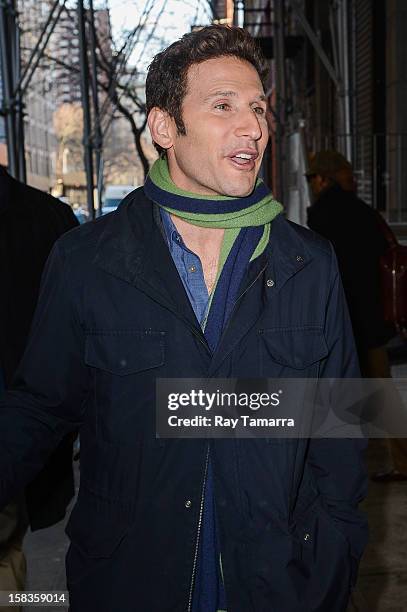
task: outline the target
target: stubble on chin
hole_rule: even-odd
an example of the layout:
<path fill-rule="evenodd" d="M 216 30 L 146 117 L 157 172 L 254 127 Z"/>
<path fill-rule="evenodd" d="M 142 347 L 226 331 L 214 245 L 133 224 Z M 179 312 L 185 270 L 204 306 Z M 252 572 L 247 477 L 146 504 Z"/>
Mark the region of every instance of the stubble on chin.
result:
<path fill-rule="evenodd" d="M 236 184 L 230 186 L 230 190 L 234 193 L 229 194 L 232 196 L 235 197 L 247 197 L 251 195 L 255 187 L 256 182 L 255 178 L 249 182 L 240 186 Z"/>
<path fill-rule="evenodd" d="M 223 196 L 238 198 L 242 198 L 250 196 L 253 191 L 254 187 L 254 186 L 248 189 L 236 189 L 236 187 L 232 188 L 231 188 L 227 191 L 223 192 Z"/>

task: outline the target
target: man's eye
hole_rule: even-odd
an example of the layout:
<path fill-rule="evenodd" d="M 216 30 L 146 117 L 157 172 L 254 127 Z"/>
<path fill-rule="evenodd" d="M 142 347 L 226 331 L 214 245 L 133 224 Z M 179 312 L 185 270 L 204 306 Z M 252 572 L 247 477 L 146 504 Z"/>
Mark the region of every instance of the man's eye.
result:
<path fill-rule="evenodd" d="M 225 103 L 220 103 L 215 106 L 216 109 L 225 110 L 230 108 L 229 104 Z"/>
<path fill-rule="evenodd" d="M 254 110 L 256 113 L 257 114 L 261 115 L 265 115 L 265 111 L 266 112 L 264 108 L 262 107 L 255 107 Z"/>

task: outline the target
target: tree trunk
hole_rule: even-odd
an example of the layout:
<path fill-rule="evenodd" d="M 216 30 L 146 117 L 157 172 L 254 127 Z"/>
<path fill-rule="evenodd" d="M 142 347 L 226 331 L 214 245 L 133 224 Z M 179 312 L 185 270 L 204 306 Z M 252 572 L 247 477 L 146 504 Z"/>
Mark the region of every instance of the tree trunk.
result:
<path fill-rule="evenodd" d="M 137 129 L 133 134 L 134 136 L 136 149 L 143 167 L 144 179 L 146 179 L 150 168 L 148 160 L 143 150 L 141 142 L 141 137 L 147 123 L 146 119 L 145 119 L 141 128 Z"/>

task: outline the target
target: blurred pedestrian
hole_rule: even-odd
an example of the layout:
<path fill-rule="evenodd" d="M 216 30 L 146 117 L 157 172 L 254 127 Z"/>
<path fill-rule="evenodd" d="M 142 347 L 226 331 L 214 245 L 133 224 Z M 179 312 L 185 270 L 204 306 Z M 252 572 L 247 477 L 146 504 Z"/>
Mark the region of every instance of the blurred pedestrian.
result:
<path fill-rule="evenodd" d="M 43 267 L 55 240 L 66 231 L 79 225 L 70 207 L 47 194 L 17 181 L 9 175 L 4 167 L 0 166 L 0 279 L 3 297 L 0 301 L 0 394 L 10 386 L 18 364 L 23 354 L 38 296 Z M 72 467 L 72 436 L 64 439 L 38 477 L 27 487 L 24 495 L 16 497 L 0 514 L 0 590 L 8 591 L 25 590 L 26 564 L 22 548 L 24 534 L 29 524 L 33 530 L 50 526 L 63 518 L 66 508 L 74 493 Z"/>
<path fill-rule="evenodd" d="M 315 200 L 308 210 L 308 226 L 332 242 L 338 259 L 338 263 L 347 300 L 360 362 L 362 376 L 369 378 L 387 378 L 391 376 L 387 351 L 385 345 L 394 334 L 394 330 L 384 321 L 380 277 L 380 258 L 388 248 L 388 243 L 382 229 L 382 223 L 376 211 L 356 195 L 357 185 L 351 163 L 341 153 L 331 150 L 316 152 L 311 159 L 306 176 Z M 391 469 L 380 472 L 372 477 L 377 482 L 387 482 L 407 480 L 407 440 L 400 439 L 389 440 L 392 463 Z"/>

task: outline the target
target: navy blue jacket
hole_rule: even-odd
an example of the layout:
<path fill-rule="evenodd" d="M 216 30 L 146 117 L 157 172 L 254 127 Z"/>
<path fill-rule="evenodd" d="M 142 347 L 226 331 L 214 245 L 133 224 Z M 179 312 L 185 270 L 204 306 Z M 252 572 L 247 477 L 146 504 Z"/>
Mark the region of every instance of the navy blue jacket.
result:
<path fill-rule="evenodd" d="M 358 376 L 358 364 L 347 310 L 332 248 L 326 240 L 279 217 L 273 223 L 269 248 L 250 265 L 232 316 L 215 353 L 211 354 L 186 295 L 158 223 L 156 209 L 140 189 L 126 198 L 116 212 L 68 233 L 57 242 L 47 268 L 30 341 L 14 385 L 0 411 L 0 505 L 40 468 L 51 449 L 67 431 L 81 428 L 81 482 L 78 500 L 66 529 L 72 543 L 66 560 L 72 612 L 188 612 L 190 604 L 197 532 L 208 441 L 155 439 L 155 378 L 160 377 L 323 377 Z M 367 536 L 366 520 L 356 508 L 366 492 L 366 475 L 363 463 L 364 440 L 240 439 L 210 441 L 228 612 L 344 612 Z"/>

